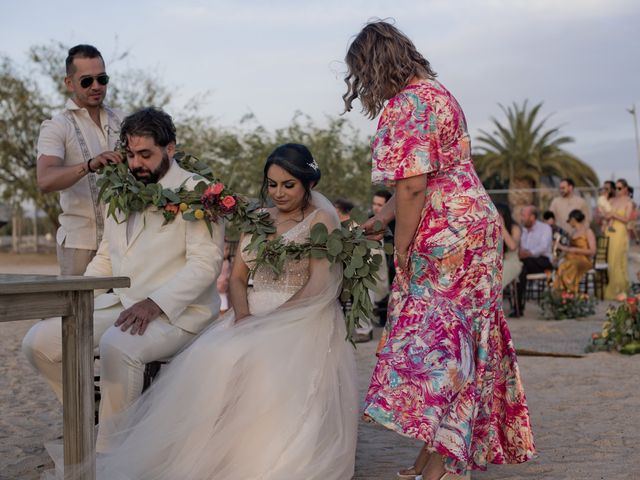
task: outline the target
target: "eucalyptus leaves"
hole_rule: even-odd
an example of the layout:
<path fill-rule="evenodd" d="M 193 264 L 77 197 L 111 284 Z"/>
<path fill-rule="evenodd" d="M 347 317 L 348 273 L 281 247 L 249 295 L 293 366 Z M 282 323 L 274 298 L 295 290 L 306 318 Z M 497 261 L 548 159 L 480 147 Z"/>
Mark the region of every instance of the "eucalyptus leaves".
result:
<path fill-rule="evenodd" d="M 133 212 L 141 212 L 150 207 L 155 207 L 164 215 L 166 223 L 173 221 L 179 214 L 186 221 L 204 221 L 211 230 L 211 223 L 226 219 L 242 232 L 252 236 L 246 249 L 256 251 L 256 261 L 251 267 L 253 272 L 260 267 L 270 268 L 277 276 L 282 272 L 285 261 L 299 259 L 306 256 L 327 260 L 333 265 L 340 264 L 343 269 L 343 280 L 340 301 L 352 303 L 346 317 L 347 339 L 351 341 L 355 328 L 361 325 L 361 321 L 372 317 L 373 306 L 367 290 L 376 288 L 377 272 L 383 261 L 382 255 L 372 253 L 372 249 L 381 247 L 378 242 L 367 239 L 362 229 L 343 226 L 330 232 L 324 224 L 319 223 L 313 226 L 307 243 L 286 243 L 280 238 L 269 238 L 276 230 L 267 212 L 261 209 L 259 205 L 228 190 L 224 184 L 214 178 L 210 167 L 196 157 L 179 153 L 174 157 L 181 167 L 198 175 L 202 179 L 190 190 L 184 184 L 175 190 L 167 189 L 156 183 L 144 184 L 133 176 L 125 163 L 106 167 L 98 182 L 101 200 L 108 204 L 107 214 L 119 222 L 125 221 Z"/>
<path fill-rule="evenodd" d="M 299 259 L 306 256 L 321 259 L 327 259 L 332 265 L 339 264 L 343 267 L 343 279 L 340 301 L 351 304 L 351 308 L 347 310 L 345 320 L 348 340 L 353 342 L 352 338 L 355 330 L 363 320 L 372 318 L 373 307 L 368 290 L 376 288 L 376 282 L 379 278 L 377 272 L 383 261 L 382 255 L 372 253 L 372 249 L 380 248 L 379 242 L 367 239 L 362 229 L 343 226 L 330 232 L 324 224 L 318 223 L 311 228 L 309 241 L 304 243 L 284 243 L 281 238 L 269 240 L 264 234 L 254 234 L 247 248 L 256 251 L 256 261 L 252 268 L 254 272 L 260 266 L 269 268 L 278 276 L 282 271 L 286 260 Z"/>
<path fill-rule="evenodd" d="M 211 224 L 224 218 L 244 225 L 243 231 L 250 231 L 248 225 L 252 225 L 259 230 L 269 233 L 275 232 L 267 213 L 256 211 L 258 205 L 240 197 L 230 190 L 220 181 L 215 179 L 209 166 L 195 157 L 179 152 L 174 158 L 182 168 L 195 173 L 194 179 L 199 180 L 193 188 L 188 188 L 184 183 L 177 189 L 168 189 L 157 183 L 146 184 L 136 179 L 124 163 L 106 167 L 97 183 L 100 189 L 99 198 L 108 205 L 107 216 L 113 217 L 116 222 L 126 221 L 133 212 L 141 212 L 150 207 L 154 207 L 162 212 L 166 223 L 173 221 L 179 214 L 186 221 L 204 221 L 211 233 Z"/>

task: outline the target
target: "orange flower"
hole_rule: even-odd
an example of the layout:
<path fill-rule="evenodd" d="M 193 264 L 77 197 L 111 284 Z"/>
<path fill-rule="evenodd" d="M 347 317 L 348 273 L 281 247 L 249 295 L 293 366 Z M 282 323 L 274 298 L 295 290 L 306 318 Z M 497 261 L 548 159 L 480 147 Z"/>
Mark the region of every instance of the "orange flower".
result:
<path fill-rule="evenodd" d="M 168 204 L 164 206 L 165 211 L 166 211 L 172 214 L 176 214 L 178 213 L 180 209 L 178 205 L 174 204 Z"/>

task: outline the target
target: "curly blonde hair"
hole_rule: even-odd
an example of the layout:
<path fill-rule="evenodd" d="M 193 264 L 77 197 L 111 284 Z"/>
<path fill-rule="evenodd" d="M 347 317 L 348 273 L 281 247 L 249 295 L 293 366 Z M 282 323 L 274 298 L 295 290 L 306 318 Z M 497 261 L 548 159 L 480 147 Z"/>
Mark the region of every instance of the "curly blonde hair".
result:
<path fill-rule="evenodd" d="M 396 95 L 415 77 L 435 78 L 437 74 L 432 69 L 429 62 L 419 53 L 409 38 L 396 27 L 385 21 L 377 20 L 367 24 L 351 43 L 345 58 L 348 70 L 344 80 L 347 85 L 347 91 L 342 97 L 345 104 L 345 112 L 351 111 L 353 101 L 359 97 L 364 112 L 371 119 L 375 118 L 382 109 L 385 101 Z"/>

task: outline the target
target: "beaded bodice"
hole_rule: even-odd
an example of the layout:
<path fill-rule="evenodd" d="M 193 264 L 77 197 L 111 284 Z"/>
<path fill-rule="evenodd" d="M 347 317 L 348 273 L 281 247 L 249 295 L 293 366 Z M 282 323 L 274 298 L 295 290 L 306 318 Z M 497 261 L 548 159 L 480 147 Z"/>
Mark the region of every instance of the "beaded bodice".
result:
<path fill-rule="evenodd" d="M 307 281 L 309 277 L 309 260 L 307 256 L 297 260 L 286 260 L 281 274 L 277 276 L 267 267 L 259 267 L 256 271 L 253 278 L 253 292 L 273 292 L 279 294 L 285 294 L 289 297 L 297 292 Z M 314 210 L 308 217 L 284 233 L 282 237 L 285 242 L 291 242 L 302 243 L 308 240 L 310 232 L 311 221 L 318 210 Z M 250 236 L 245 236 L 242 242 L 242 257 L 245 263 L 251 268 L 256 255 L 253 251 L 248 252 L 244 250 L 250 240 Z"/>

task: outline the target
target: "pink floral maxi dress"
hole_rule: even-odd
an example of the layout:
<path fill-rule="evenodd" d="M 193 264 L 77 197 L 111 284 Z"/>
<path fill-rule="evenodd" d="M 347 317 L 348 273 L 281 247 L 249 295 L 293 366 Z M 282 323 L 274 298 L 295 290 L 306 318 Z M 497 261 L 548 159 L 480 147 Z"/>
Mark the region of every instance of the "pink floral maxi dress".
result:
<path fill-rule="evenodd" d="M 384 426 L 404 435 L 422 440 L 444 457 L 447 470 L 460 473 L 470 469 L 485 469 L 488 463 L 519 463 L 530 459 L 535 452 L 527 405 L 513 346 L 502 308 L 502 240 L 498 213 L 483 187 L 472 164 L 469 137 L 463 112 L 454 97 L 438 81 L 427 80 L 409 86 L 389 101 L 382 114 L 373 143 L 373 182 L 393 185 L 398 179 L 427 174 L 427 192 L 421 220 L 410 250 L 409 282 L 394 281 L 389 303 L 387 339 L 380 350 L 365 402 L 365 414 Z"/>

